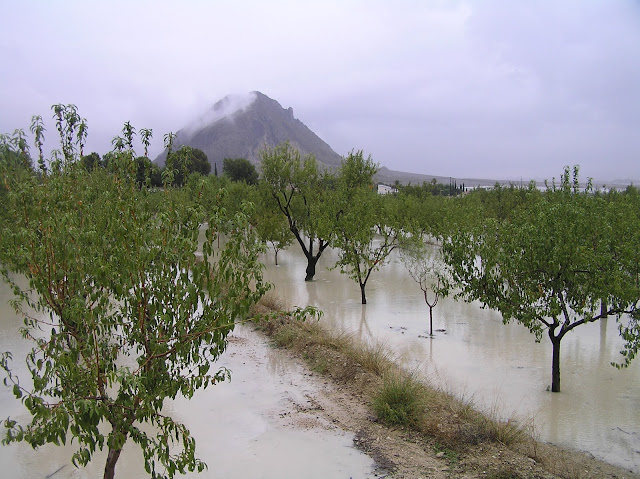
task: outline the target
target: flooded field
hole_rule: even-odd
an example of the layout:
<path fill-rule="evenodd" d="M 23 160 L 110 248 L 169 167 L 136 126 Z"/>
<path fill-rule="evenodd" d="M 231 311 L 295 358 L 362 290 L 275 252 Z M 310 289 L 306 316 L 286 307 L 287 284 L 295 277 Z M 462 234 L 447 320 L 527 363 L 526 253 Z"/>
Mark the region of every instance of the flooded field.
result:
<path fill-rule="evenodd" d="M 380 271 L 373 273 L 367 286 L 367 306 L 361 306 L 359 285 L 337 271 L 329 271 L 325 268 L 335 263 L 335 252 L 328 250 L 320 260 L 314 282 L 304 283 L 305 258 L 295 245 L 279 254 L 279 266 L 275 266 L 272 251 L 267 256 L 267 279 L 275 284 L 275 294 L 287 299 L 291 305 L 316 305 L 324 311 L 323 321 L 334 328 L 349 331 L 367 341 L 380 341 L 387 345 L 405 366 L 458 396 L 472 401 L 481 409 L 495 411 L 505 419 L 514 415 L 532 421 L 537 437 L 541 440 L 591 453 L 596 457 L 636 472 L 640 472 L 640 365 L 637 360 L 626 370 L 617 370 L 610 365 L 611 361 L 619 361 L 622 344 L 614 318 L 580 327 L 563 339 L 561 353 L 562 393 L 547 392 L 551 379 L 551 345 L 546 335 L 539 344 L 526 328 L 518 324 L 503 325 L 500 313 L 480 308 L 478 303 L 457 302 L 449 298 L 442 299 L 434 310 L 434 338 L 428 338 L 428 310 L 421 292 L 396 257 Z"/>
<path fill-rule="evenodd" d="M 546 337 L 538 344 L 525 328 L 517 324 L 503 325 L 499 314 L 474 305 L 443 298 L 434 311 L 435 338 L 428 338 L 428 310 L 419 289 L 396 258 L 379 272 L 373 274 L 367 287 L 368 306 L 362 307 L 358 285 L 336 271 L 325 270 L 335 261 L 335 253 L 328 250 L 320 261 L 315 281 L 304 283 L 305 259 L 295 247 L 279 254 L 280 267 L 273 264 L 273 252 L 265 256 L 266 278 L 275 284 L 274 293 L 292 305 L 316 305 L 324 311 L 323 321 L 333 328 L 348 331 L 366 341 L 384 342 L 405 367 L 485 410 L 495 411 L 504 418 L 515 415 L 532 421 L 538 439 L 591 453 L 596 457 L 639 473 L 640 469 L 640 368 L 636 360 L 629 369 L 617 371 L 609 363 L 620 359 L 621 342 L 614 319 L 582 326 L 563 340 L 561 356 L 562 392 L 555 395 L 547 391 L 551 374 L 551 349 Z M 205 473 L 192 477 L 248 477 L 375 478 L 373 460 L 353 448 L 353 436 L 313 414 L 308 414 L 308 396 L 319 387 L 304 371 L 247 328 L 238 328 L 231 337 L 228 349 L 218 363 L 232 370 L 232 381 L 199 392 L 191 401 L 179 400 L 166 405 L 166 412 L 187 423 L 197 441 L 199 455 L 210 467 Z M 98 455 L 87 469 L 74 469 L 69 460 L 74 448 L 47 446 L 35 451 L 22 443 L 0 448 L 0 461 L 11 478 L 85 478 L 101 476 L 105 455 Z M 27 346 L 18 333 L 20 322 L 8 304 L 10 289 L 0 285 L 0 351 L 13 350 L 17 368 Z M 146 477 L 137 445 L 128 444 L 118 466 L 119 477 Z M 0 388 L 0 403 L 4 417 L 26 418 L 21 405 L 6 388 Z M 292 416 L 289 411 L 303 412 Z"/>

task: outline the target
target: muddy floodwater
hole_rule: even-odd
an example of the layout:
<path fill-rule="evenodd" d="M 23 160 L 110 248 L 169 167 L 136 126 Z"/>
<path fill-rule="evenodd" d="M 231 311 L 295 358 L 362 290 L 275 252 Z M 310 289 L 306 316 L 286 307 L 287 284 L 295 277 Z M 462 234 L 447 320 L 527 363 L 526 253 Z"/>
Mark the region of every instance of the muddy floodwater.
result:
<path fill-rule="evenodd" d="M 366 341 L 384 342 L 404 366 L 460 397 L 472 401 L 477 407 L 506 418 L 516 415 L 532 424 L 537 439 L 591 453 L 595 457 L 640 473 L 640 365 L 637 360 L 627 369 L 617 370 L 609 363 L 623 360 L 619 353 L 622 345 L 615 318 L 578 327 L 561 341 L 561 393 L 548 392 L 551 380 L 551 344 L 546 334 L 538 344 L 527 329 L 518 324 L 504 325 L 498 312 L 482 309 L 478 303 L 467 303 L 446 298 L 440 300 L 434 311 L 434 338 L 429 338 L 428 310 L 421 291 L 396 256 L 380 271 L 373 273 L 367 286 L 367 306 L 361 306 L 358 284 L 336 270 L 328 271 L 326 267 L 335 264 L 336 254 L 328 249 L 319 260 L 315 281 L 304 283 L 305 258 L 295 245 L 279 254 L 279 266 L 275 266 L 272 251 L 266 255 L 266 278 L 275 284 L 275 295 L 285 298 L 292 305 L 315 305 L 324 311 L 323 321 L 332 327 L 351 332 Z"/>
<path fill-rule="evenodd" d="M 217 363 L 232 370 L 232 380 L 198 392 L 191 401 L 183 399 L 168 403 L 164 411 L 187 425 L 196 439 L 198 456 L 208 464 L 208 470 L 200 474 L 188 474 L 183 477 L 244 479 L 248 478 L 279 479 L 284 477 L 327 478 L 375 478 L 373 460 L 353 447 L 353 434 L 341 430 L 317 415 L 309 404 L 309 396 L 320 387 L 298 364 L 291 361 L 279 351 L 269 347 L 261 336 L 246 327 L 237 327 L 230 338 L 228 349 Z M 54 479 L 102 477 L 106 454 L 97 454 L 89 467 L 77 469 L 69 462 L 74 449 L 68 445 L 59 447 L 48 445 L 35 451 L 23 443 L 0 447 L 1 477 L 16 479 L 50 478 Z M 21 339 L 19 332 L 21 322 L 9 306 L 10 290 L 3 282 L 0 286 L 0 351 L 13 351 L 15 370 L 24 371 L 22 359 L 30 343 Z M 129 442 L 125 448 L 116 469 L 116 477 L 131 479 L 147 477 L 138 446 Z M 9 416 L 27 421 L 26 411 L 7 388 L 0 386 L 0 420 Z"/>
<path fill-rule="evenodd" d="M 322 321 L 330 327 L 349 332 L 365 341 L 384 343 L 403 366 L 450 392 L 504 418 L 515 416 L 533 425 L 533 432 L 540 440 L 591 453 L 598 458 L 640 473 L 640 366 L 636 360 L 629 369 L 617 370 L 609 364 L 622 359 L 619 353 L 622 346 L 615 319 L 582 326 L 563 338 L 561 354 L 561 393 L 548 393 L 551 377 L 551 347 L 546 336 L 537 344 L 531 334 L 519 324 L 503 325 L 499 313 L 447 298 L 441 299 L 434 311 L 434 338 L 428 338 L 428 310 L 420 291 L 396 256 L 380 271 L 373 273 L 367 286 L 368 305 L 362 307 L 358 285 L 337 271 L 325 269 L 336 262 L 336 253 L 327 249 L 319 262 L 315 281 L 304 282 L 305 259 L 296 245 L 279 253 L 279 266 L 275 266 L 272 251 L 265 256 L 265 278 L 275 284 L 274 293 L 292 306 L 316 305 L 325 312 Z M 353 434 L 340 430 L 314 414 L 307 401 L 317 387 L 325 387 L 246 327 L 237 328 L 218 364 L 232 369 L 232 381 L 198 392 L 191 401 L 179 400 L 167 404 L 165 412 L 186 423 L 196 439 L 199 457 L 209 465 L 207 472 L 186 477 L 263 478 L 299 477 L 314 478 L 376 478 L 373 460 L 353 448 Z M 73 447 L 46 446 L 34 451 L 24 444 L 0 446 L 1 477 L 22 478 L 101 478 L 105 455 L 98 454 L 88 468 L 76 469 L 69 463 Z M 10 290 L 3 282 L 0 286 L 0 351 L 12 350 L 16 369 L 24 371 L 22 360 L 28 345 L 18 334 L 21 323 L 9 305 Z M 129 442 L 117 467 L 117 477 L 146 478 L 138 448 Z M 25 410 L 7 388 L 0 387 L 0 416 L 26 420 Z"/>

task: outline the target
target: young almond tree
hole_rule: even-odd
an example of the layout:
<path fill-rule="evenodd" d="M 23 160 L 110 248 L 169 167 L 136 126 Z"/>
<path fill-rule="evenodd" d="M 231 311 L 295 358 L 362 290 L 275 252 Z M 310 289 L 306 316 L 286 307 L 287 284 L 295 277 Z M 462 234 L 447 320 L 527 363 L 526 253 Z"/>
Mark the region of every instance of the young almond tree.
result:
<path fill-rule="evenodd" d="M 372 273 L 386 264 L 389 256 L 403 241 L 405 233 L 399 220 L 398 204 L 392 196 L 378 195 L 373 187 L 372 178 L 378 168 L 369 157 L 365 161 L 362 151 L 352 152 L 344 159 L 337 178 L 337 189 L 333 206 L 336 210 L 333 230 L 332 245 L 339 249 L 339 258 L 334 268 L 340 268 L 341 272 L 359 283 L 362 304 L 366 304 L 366 285 Z"/>
<path fill-rule="evenodd" d="M 438 303 L 439 299 L 447 294 L 447 286 L 449 283 L 445 266 L 442 256 L 442 247 L 440 242 L 434 239 L 428 243 L 421 238 L 417 240 L 407 242 L 400 251 L 401 259 L 413 280 L 417 283 L 423 293 L 425 302 L 429 309 L 429 334 L 433 337 L 433 310 Z"/>
<path fill-rule="evenodd" d="M 637 342 L 635 320 L 640 303 L 637 206 L 633 209 L 614 201 L 609 202 L 589 189 L 585 192 L 579 191 L 576 167 L 572 181 L 567 167 L 559 188 L 552 188 L 541 195 L 531 188 L 528 198 L 505 221 L 487 219 L 483 227 L 453 235 L 445 241 L 443 248 L 445 258 L 455 283 L 461 290 L 459 295 L 469 300 L 478 300 L 484 305 L 500 311 L 505 323 L 515 320 L 529 329 L 539 342 L 545 332 L 552 343 L 552 374 L 551 391 L 560 392 L 560 341 L 578 326 L 614 315 L 621 323 L 622 331 L 627 333 L 626 359 L 630 360 L 635 355 Z M 627 315 L 631 315 L 631 322 L 627 324 Z"/>
<path fill-rule="evenodd" d="M 197 390 L 224 380 L 229 372 L 211 367 L 226 347 L 227 336 L 266 290 L 258 257 L 261 247 L 242 212 L 229 219 L 218 210 L 211 213 L 201 260 L 196 260 L 199 227 L 205 218 L 199 209 L 174 190 L 152 192 L 137 186 L 131 154 L 117 152 L 113 174 L 99 168 L 89 173 L 81 165 L 67 124 L 62 127 L 65 162 L 40 181 L 36 176 L 10 186 L 8 207 L 14 227 L 3 230 L 0 240 L 0 259 L 5 280 L 11 283 L 16 295 L 18 311 L 24 316 L 24 336 L 35 343 L 26 360 L 28 379 L 15 374 L 10 352 L 2 354 L 0 364 L 7 374 L 6 381 L 32 417 L 26 425 L 7 417 L 5 443 L 25 441 L 35 448 L 43 444 L 72 442 L 78 446 L 71 460 L 76 467 L 86 465 L 98 450 L 107 450 L 104 478 L 114 478 L 120 453 L 127 440 L 140 445 L 147 473 L 154 478 L 172 477 L 177 473 L 204 469 L 205 464 L 195 457 L 195 441 L 185 426 L 161 411 L 166 400 L 181 395 L 190 399 Z M 233 223 L 222 249 L 212 248 L 220 225 Z M 28 280 L 28 287 L 22 287 L 13 280 L 17 272 Z"/>

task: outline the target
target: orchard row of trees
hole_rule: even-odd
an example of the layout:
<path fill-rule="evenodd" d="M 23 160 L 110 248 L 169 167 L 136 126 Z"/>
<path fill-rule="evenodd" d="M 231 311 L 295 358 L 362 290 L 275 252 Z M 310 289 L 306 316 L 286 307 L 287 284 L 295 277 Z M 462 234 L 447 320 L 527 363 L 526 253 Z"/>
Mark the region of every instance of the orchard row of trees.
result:
<path fill-rule="evenodd" d="M 473 191 L 461 197 L 414 194 L 409 189 L 394 195 L 377 195 L 371 181 L 378 166 L 360 152 L 350 152 L 336 172 L 320 171 L 313 157 L 302 158 L 288 143 L 262 151 L 262 177 L 258 187 L 238 196 L 255 195 L 252 201 L 264 208 L 254 223 L 262 238 L 281 248 L 294 240 L 308 259 L 305 280 L 313 279 L 319 258 L 329 245 L 339 251 L 339 261 L 333 266 L 360 285 L 362 304 L 366 303 L 365 290 L 368 278 L 389 260 L 390 253 L 397 249 L 410 274 L 422 291 L 431 316 L 440 297 L 451 294 L 467 301 L 479 300 L 482 305 L 500 311 L 505 323 L 516 321 L 528 328 L 539 342 L 545 334 L 552 344 L 552 392 L 560 391 L 560 344 L 566 334 L 583 324 L 611 317 L 618 319 L 625 345 L 619 367 L 627 366 L 638 352 L 640 291 L 640 193 L 632 185 L 624 191 L 596 191 L 589 181 L 581 188 L 578 168 L 564 170 L 561 177 L 541 192 L 533 182 L 525 188 L 515 186 Z"/>
<path fill-rule="evenodd" d="M 372 181 L 378 166 L 361 151 L 351 151 L 336 171 L 321 168 L 313 156 L 303 156 L 288 143 L 262 150 L 260 177 L 243 162 L 233 160 L 225 178 L 190 170 L 195 163 L 186 150 L 172 151 L 173 135 L 163 137 L 170 156 L 160 177 L 162 188 L 152 188 L 153 167 L 142 168 L 133 147 L 136 130 L 127 122 L 102 168 L 82 154 L 88 126 L 71 105 L 57 105 L 53 112 L 62 147 L 46 162 L 43 156 L 44 126 L 36 116 L 31 129 L 38 156 L 32 159 L 25 134 L 19 130 L 0 139 L 0 222 L 0 265 L 16 294 L 18 311 L 25 316 L 25 336 L 37 343 L 26 362 L 33 385 L 29 387 L 14 374 L 9 353 L 2 354 L 0 364 L 8 373 L 5 381 L 34 416 L 26 427 L 6 419 L 7 442 L 24 440 L 35 446 L 48 442 L 64 442 L 70 434 L 80 445 L 73 462 L 85 465 L 99 448 L 108 450 L 105 477 L 113 477 L 120 450 L 128 439 L 139 444 L 152 477 L 171 477 L 177 472 L 204 468 L 195 456 L 195 444 L 185 427 L 160 413 L 164 399 L 192 393 L 225 378 L 227 371 L 210 372 L 210 366 L 226 347 L 226 336 L 269 286 L 262 280 L 260 253 L 265 242 L 276 252 L 295 243 L 308 258 L 304 280 L 313 280 L 321 254 L 331 246 L 339 252 L 335 267 L 358 283 L 364 305 L 368 278 L 387 263 L 396 249 L 422 292 L 431 315 L 443 294 L 476 301 L 501 312 L 505 322 L 516 321 L 528 328 L 539 341 L 546 333 L 553 345 L 552 390 L 560 391 L 560 344 L 563 337 L 578 326 L 610 316 L 617 317 L 625 347 L 620 367 L 628 365 L 638 352 L 640 285 L 640 196 L 636 188 L 607 192 L 579 187 L 578 170 L 565 170 L 559 182 L 540 192 L 534 185 L 474 191 L 461 197 L 436 194 L 428 188 L 400 188 L 396 195 L 378 195 Z M 195 260 L 199 226 L 207 225 L 202 263 Z M 145 150 L 144 161 L 153 132 L 142 129 L 138 133 Z M 158 432 L 147 434 L 138 426 L 149 422 Z M 15 274 L 26 277 L 29 287 L 23 287 Z M 178 441 L 177 453 L 168 446 Z"/>
<path fill-rule="evenodd" d="M 638 351 L 638 326 L 640 299 L 640 197 L 636 188 L 630 187 L 624 193 L 594 191 L 590 183 L 583 190 L 579 187 L 577 166 L 572 172 L 566 167 L 558 185 L 551 185 L 542 193 L 533 184 L 527 189 L 498 189 L 488 192 L 479 192 L 466 198 L 464 207 L 476 212 L 465 226 L 443 236 L 443 256 L 456 296 L 469 300 L 479 300 L 482 304 L 500 312 L 505 323 L 516 321 L 528 328 L 539 342 L 546 333 L 552 345 L 552 391 L 560 392 L 560 344 L 566 334 L 583 324 L 612 316 L 619 321 L 621 335 L 626 341 L 621 367 L 629 364 Z"/>
<path fill-rule="evenodd" d="M 360 287 L 362 303 L 366 303 L 365 289 L 369 277 L 389 260 L 391 252 L 397 249 L 410 274 L 422 291 L 431 316 L 439 298 L 449 294 L 469 301 L 478 300 L 485 306 L 498 310 L 506 323 L 516 321 L 528 328 L 539 342 L 545 334 L 552 343 L 552 392 L 560 391 L 560 347 L 562 338 L 580 325 L 609 317 L 617 318 L 625 345 L 619 367 L 627 366 L 638 352 L 640 291 L 640 196 L 636 187 L 630 186 L 624 191 L 596 191 L 589 182 L 581 188 L 578 168 L 565 168 L 556 185 L 555 180 L 542 192 L 532 183 L 525 188 L 496 186 L 491 190 L 477 190 L 460 197 L 420 194 L 406 188 L 395 195 L 377 195 L 372 180 L 378 167 L 360 151 L 350 153 L 336 172 L 321 170 L 311 155 L 304 158 L 287 143 L 262 151 L 262 177 L 258 185 L 238 192 L 236 199 L 249 197 L 259 208 L 253 223 L 264 241 L 271 242 L 276 250 L 296 242 L 307 258 L 305 280 L 313 279 L 319 259 L 328 246 L 338 249 L 339 261 L 332 266 L 356 281 Z"/>
<path fill-rule="evenodd" d="M 436 179 L 432 178 L 433 179 L 429 182 L 424 181 L 421 185 L 413 185 L 410 183 L 406 185 L 402 185 L 397 179 L 394 186 L 397 190 L 405 194 L 421 197 L 436 195 L 447 196 L 456 196 L 462 194 L 465 190 L 464 182 L 458 185 L 456 180 L 450 178 L 449 184 L 438 183 Z"/>
<path fill-rule="evenodd" d="M 182 146 L 176 151 L 168 150 L 165 168 L 161 168 L 146 156 L 137 156 L 134 161 L 136 181 L 140 187 L 143 183 L 152 188 L 163 187 L 166 183 L 171 186 L 182 187 L 189 176 L 195 173 L 206 176 L 211 173 L 211 166 L 205 153 L 201 149 Z M 223 169 L 222 174 L 233 181 L 244 181 L 250 184 L 256 184 L 258 180 L 258 174 L 254 165 L 245 158 L 224 158 L 223 163 Z M 88 155 L 81 156 L 80 163 L 84 169 L 90 172 L 97 168 L 113 170 L 113 165 L 118 153 L 111 151 L 100 157 L 99 153 L 93 152 Z M 218 176 L 217 165 L 213 175 Z"/>

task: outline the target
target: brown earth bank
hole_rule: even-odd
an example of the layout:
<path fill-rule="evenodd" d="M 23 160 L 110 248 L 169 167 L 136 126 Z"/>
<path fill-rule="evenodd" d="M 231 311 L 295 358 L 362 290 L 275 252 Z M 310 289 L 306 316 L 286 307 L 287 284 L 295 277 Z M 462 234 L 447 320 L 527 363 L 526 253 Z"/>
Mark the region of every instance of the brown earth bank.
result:
<path fill-rule="evenodd" d="M 256 328 L 267 335 L 275 346 L 286 350 L 293 359 L 305 362 L 310 375 L 314 376 L 321 385 L 314 397 L 309 397 L 311 413 L 345 430 L 354 432 L 354 445 L 375 460 L 379 478 L 453 478 L 533 479 L 640 478 L 638 474 L 598 460 L 587 454 L 536 441 L 533 437 L 526 421 L 504 421 L 488 417 L 476 411 L 473 406 L 418 380 L 395 364 L 384 347 L 361 344 L 349 336 L 328 331 L 316 320 L 301 322 L 282 316 L 256 322 Z M 267 297 L 254 311 L 258 316 L 282 309 L 282 303 Z"/>

